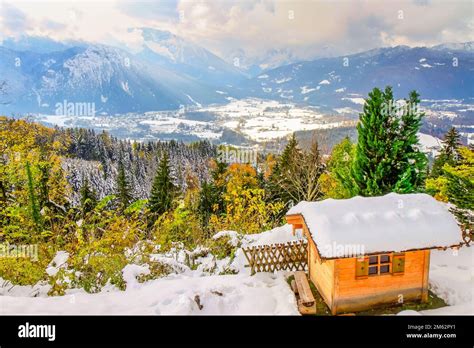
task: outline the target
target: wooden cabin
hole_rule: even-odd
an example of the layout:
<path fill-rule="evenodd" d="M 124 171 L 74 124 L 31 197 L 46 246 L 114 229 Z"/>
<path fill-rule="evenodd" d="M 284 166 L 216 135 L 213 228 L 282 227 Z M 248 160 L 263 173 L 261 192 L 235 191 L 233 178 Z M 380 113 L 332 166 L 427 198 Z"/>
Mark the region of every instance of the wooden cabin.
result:
<path fill-rule="evenodd" d="M 342 200 L 329 199 L 317 202 L 301 202 L 290 209 L 286 216 L 287 222 L 293 226 L 293 233 L 300 229 L 308 241 L 308 272 L 310 278 L 334 315 L 339 313 L 360 311 L 386 304 L 394 304 L 410 301 L 427 301 L 430 258 L 430 249 L 457 247 L 461 245 L 461 232 L 456 221 L 445 205 L 425 194 L 411 194 L 401 195 L 392 193 L 382 197 L 358 197 Z"/>

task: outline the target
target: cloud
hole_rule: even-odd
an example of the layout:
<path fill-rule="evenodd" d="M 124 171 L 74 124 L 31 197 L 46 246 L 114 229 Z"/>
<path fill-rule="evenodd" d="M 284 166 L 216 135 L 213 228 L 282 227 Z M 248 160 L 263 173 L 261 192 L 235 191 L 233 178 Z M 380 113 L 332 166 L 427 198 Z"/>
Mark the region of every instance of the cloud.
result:
<path fill-rule="evenodd" d="M 285 52 L 301 59 L 330 55 L 344 55 L 377 47 L 403 44 L 413 46 L 438 44 L 444 42 L 459 42 L 472 41 L 474 24 L 472 4 L 469 0 L 440 1 L 416 0 L 385 1 L 379 0 L 332 1 L 326 0 L 202 0 L 198 1 L 178 0 L 147 1 L 115 0 L 78 1 L 70 0 L 28 1 L 18 0 L 14 2 L 4 2 L 0 9 L 0 33 L 7 35 L 19 35 L 23 34 L 47 36 L 57 40 L 70 39 L 139 47 L 142 39 L 138 32 L 128 29 L 139 27 L 151 27 L 170 31 L 207 48 L 228 60 L 237 52 L 256 58 L 266 55 L 268 51 Z"/>
<path fill-rule="evenodd" d="M 182 32 L 195 37 L 220 51 L 231 51 L 233 47 L 241 47 L 253 54 L 258 54 L 269 49 L 279 49 L 290 48 L 299 56 L 316 56 L 320 54 L 328 54 L 328 46 L 331 54 L 344 54 L 392 44 L 420 45 L 430 45 L 448 41 L 472 41 L 472 5 L 470 1 L 452 1 L 448 2 L 436 1 L 362 1 L 262 1 L 254 2 L 250 7 L 247 1 L 235 2 L 204 1 L 197 4 L 189 1 L 182 1 L 178 7 L 185 13 L 186 21 L 178 27 Z"/>
<path fill-rule="evenodd" d="M 179 1 L 177 0 L 146 1 L 141 1 L 119 0 L 116 5 L 117 8 L 130 16 L 135 17 L 142 19 L 156 20 L 158 19 L 166 21 L 171 21 L 176 22 L 179 18 L 179 14 L 177 8 Z"/>
<path fill-rule="evenodd" d="M 0 3 L 0 24 L 5 35 L 6 34 L 13 34 L 18 31 L 24 31 L 29 29 L 27 18 L 26 14 L 22 11 L 15 7 L 7 3 Z"/>

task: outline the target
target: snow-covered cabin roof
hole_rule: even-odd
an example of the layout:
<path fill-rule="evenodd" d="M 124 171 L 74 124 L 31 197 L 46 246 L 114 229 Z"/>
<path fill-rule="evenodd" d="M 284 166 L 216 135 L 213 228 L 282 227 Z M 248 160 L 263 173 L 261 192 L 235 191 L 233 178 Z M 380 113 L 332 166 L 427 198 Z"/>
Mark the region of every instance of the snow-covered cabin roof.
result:
<path fill-rule="evenodd" d="M 449 211 L 445 204 L 439 202 L 427 194 L 399 194 L 391 193 L 384 196 L 376 197 L 357 197 L 339 200 L 331 199 L 315 202 L 302 201 L 288 211 L 287 216 L 296 215 L 301 215 L 318 249 L 321 258 L 333 258 L 352 257 L 356 255 L 389 252 L 400 252 L 409 250 L 456 246 L 460 244 L 462 234 L 454 217 Z"/>

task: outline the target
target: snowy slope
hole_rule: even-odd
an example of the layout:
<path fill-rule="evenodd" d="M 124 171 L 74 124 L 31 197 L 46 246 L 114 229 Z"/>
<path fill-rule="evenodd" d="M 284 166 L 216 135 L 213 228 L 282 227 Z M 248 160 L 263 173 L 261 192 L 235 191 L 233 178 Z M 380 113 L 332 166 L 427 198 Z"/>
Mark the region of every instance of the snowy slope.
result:
<path fill-rule="evenodd" d="M 17 314 L 79 315 L 90 314 L 132 315 L 136 314 L 147 315 L 293 315 L 299 315 L 295 298 L 285 279 L 286 272 L 280 272 L 275 274 L 261 273 L 251 276 L 241 249 L 239 249 L 231 266 L 240 273 L 233 275 L 209 275 L 205 270 L 207 265 L 217 261 L 207 257 L 196 260 L 203 263 L 193 271 L 181 263 L 182 257 L 173 258 L 157 254 L 155 258 L 165 262 L 172 263 L 182 270 L 166 277 L 139 284 L 134 277 L 146 272 L 146 268 L 138 265 L 127 265 L 123 271 L 128 290 L 120 291 L 112 286 L 97 294 L 89 294 L 80 289 L 67 290 L 66 295 L 58 297 L 46 297 L 50 286 L 45 284 L 33 286 L 13 286 L 0 279 L 0 315 Z M 259 234 L 242 236 L 232 231 L 224 231 L 217 234 L 216 238 L 226 235 L 232 237 L 236 243 L 238 238 L 244 246 L 281 242 L 297 239 L 299 236 L 292 236 L 290 225 L 285 226 Z M 53 261 L 48 268 L 49 272 L 54 272 L 66 262 L 67 255 L 61 251 L 55 256 L 56 265 Z M 230 261 L 223 259 L 222 263 Z"/>
<path fill-rule="evenodd" d="M 78 293 L 59 297 L 20 297 L 0 296 L 0 315 L 13 314 L 84 315 L 98 314 L 121 315 L 228 315 L 298 315 L 295 297 L 283 276 L 262 273 L 255 276 L 243 275 L 234 275 L 199 277 L 175 276 L 148 282 L 133 290 L 105 292 L 97 294 Z M 197 295 L 201 309 L 197 306 Z"/>

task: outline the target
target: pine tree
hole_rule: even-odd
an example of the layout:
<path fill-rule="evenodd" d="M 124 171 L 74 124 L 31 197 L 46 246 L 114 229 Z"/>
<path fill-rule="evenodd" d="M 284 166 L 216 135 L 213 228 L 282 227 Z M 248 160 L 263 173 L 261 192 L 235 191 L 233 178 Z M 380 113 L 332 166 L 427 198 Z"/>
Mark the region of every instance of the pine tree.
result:
<path fill-rule="evenodd" d="M 461 144 L 460 140 L 461 136 L 455 127 L 451 127 L 446 134 L 443 143 L 444 143 L 443 150 L 446 155 L 454 160 L 456 160 L 458 155 L 458 150 Z"/>
<path fill-rule="evenodd" d="M 358 134 L 358 140 L 352 174 L 357 185 L 358 193 L 364 196 L 371 196 L 383 194 L 386 190 L 386 186 L 385 181 L 389 181 L 388 177 L 391 171 L 390 164 L 386 159 L 389 145 L 388 127 L 389 121 L 389 112 L 382 111 L 388 107 L 384 104 L 387 99 L 385 94 L 379 88 L 374 88 L 365 102 L 363 112 L 360 116 L 360 120 L 357 126 Z"/>
<path fill-rule="evenodd" d="M 268 201 L 270 202 L 279 200 L 284 202 L 287 204 L 294 200 L 292 193 L 283 188 L 283 186 L 288 187 L 288 176 L 292 174 L 294 171 L 296 163 L 301 163 L 302 152 L 299 146 L 294 132 L 285 147 L 280 157 L 275 165 L 271 174 L 270 174 L 267 186 L 269 193 Z"/>
<path fill-rule="evenodd" d="M 133 198 L 131 192 L 130 186 L 127 178 L 125 172 L 124 165 L 121 159 L 118 164 L 118 173 L 116 181 L 116 194 L 119 202 L 120 208 L 122 211 L 132 202 Z"/>
<path fill-rule="evenodd" d="M 41 219 L 40 210 L 38 205 L 33 176 L 32 177 L 31 167 L 29 162 L 26 162 L 26 172 L 28 184 L 28 195 L 30 204 L 30 208 L 31 216 L 38 230 L 41 228 Z"/>
<path fill-rule="evenodd" d="M 396 164 L 394 167 L 394 177 L 399 178 L 394 185 L 394 191 L 401 193 L 407 193 L 414 192 L 423 185 L 426 177 L 426 170 L 428 161 L 426 155 L 419 150 L 419 146 L 418 133 L 424 113 L 420 112 L 418 107 L 420 102 L 419 95 L 416 91 L 412 91 L 405 102 L 401 118 L 400 129 L 397 137 L 401 143 L 398 149 L 398 156 L 395 156 Z"/>
<path fill-rule="evenodd" d="M 80 191 L 80 203 L 83 216 L 84 215 L 89 212 L 92 211 L 97 204 L 97 196 L 95 190 L 92 190 L 90 186 L 89 181 L 86 177 L 83 181 Z"/>
<path fill-rule="evenodd" d="M 451 127 L 445 135 L 443 142 L 443 148 L 439 155 L 435 159 L 430 175 L 431 178 L 436 178 L 443 174 L 443 168 L 445 164 L 451 165 L 455 165 L 458 158 L 458 151 L 461 144 L 460 141 L 460 135 L 455 127 Z"/>
<path fill-rule="evenodd" d="M 279 162 L 278 167 L 281 171 L 283 171 L 289 167 L 294 160 L 294 156 L 299 157 L 301 153 L 296 138 L 295 133 L 293 133 L 291 138 L 289 140 L 282 154 Z"/>
<path fill-rule="evenodd" d="M 219 202 L 220 198 L 219 191 L 213 182 L 204 181 L 201 186 L 201 189 L 199 193 L 199 198 L 198 213 L 200 217 L 201 225 L 203 227 L 207 227 L 210 218 L 213 213 L 218 213 Z"/>
<path fill-rule="evenodd" d="M 304 151 L 300 148 L 294 135 L 290 139 L 274 169 L 269 178 L 267 186 L 271 194 L 267 202 L 281 201 L 288 205 L 292 202 L 296 203 L 302 200 L 310 201 L 314 201 L 318 199 L 322 196 L 318 180 L 324 169 L 320 153 L 318 142 L 314 139 L 308 151 Z"/>
<path fill-rule="evenodd" d="M 365 196 L 373 196 L 382 195 L 393 191 L 406 193 L 415 191 L 423 182 L 426 165 L 426 157 L 417 148 L 418 140 L 417 135 L 423 115 L 417 108 L 419 101 L 417 92 L 412 92 L 401 110 L 396 106 L 391 88 L 387 87 L 383 92 L 375 87 L 365 102 L 363 112 L 360 116 L 360 121 L 357 127 L 358 131 L 358 140 L 355 157 L 351 171 L 356 187 L 355 193 Z M 398 113 L 402 110 L 402 114 L 399 119 Z"/>
<path fill-rule="evenodd" d="M 159 164 L 156 175 L 154 179 L 150 195 L 149 204 L 149 208 L 151 213 L 156 217 L 163 214 L 171 208 L 173 199 L 176 191 L 176 188 L 172 180 L 169 162 L 169 157 L 167 152 L 164 152 L 163 156 Z"/>

